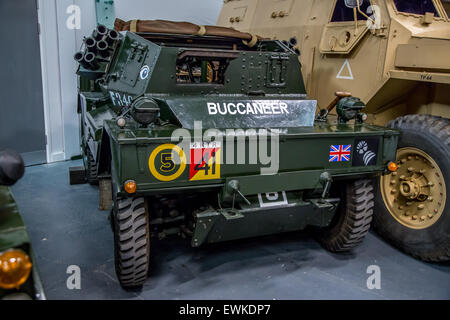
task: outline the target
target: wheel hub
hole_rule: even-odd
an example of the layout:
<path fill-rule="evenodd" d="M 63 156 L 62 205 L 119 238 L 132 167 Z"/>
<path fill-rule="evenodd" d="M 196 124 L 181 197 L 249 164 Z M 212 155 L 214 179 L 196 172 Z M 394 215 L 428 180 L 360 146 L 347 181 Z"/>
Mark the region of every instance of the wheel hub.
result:
<path fill-rule="evenodd" d="M 412 181 L 402 181 L 400 187 L 400 193 L 405 197 L 412 200 L 417 198 L 419 191 L 420 190 L 418 185 Z"/>
<path fill-rule="evenodd" d="M 444 178 L 440 169 L 434 160 L 426 153 L 419 149 L 409 147 L 400 149 L 397 151 L 397 160 L 398 170 L 388 175 L 382 176 L 380 180 L 380 187 L 383 199 L 388 210 L 393 217 L 402 224 L 410 228 L 417 229 L 422 229 L 427 228 L 434 224 L 442 214 L 446 203 L 446 190 Z"/>
<path fill-rule="evenodd" d="M 406 198 L 410 200 L 416 200 L 421 202 L 426 200 L 429 195 L 429 189 L 428 182 L 426 176 L 422 175 L 418 177 L 411 176 L 400 182 L 399 190 L 401 195 Z"/>

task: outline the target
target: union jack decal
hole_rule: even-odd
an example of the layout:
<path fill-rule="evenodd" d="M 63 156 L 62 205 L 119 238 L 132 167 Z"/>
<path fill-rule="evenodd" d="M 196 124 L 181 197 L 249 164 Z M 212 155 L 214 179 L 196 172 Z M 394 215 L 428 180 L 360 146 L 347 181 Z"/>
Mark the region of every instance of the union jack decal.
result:
<path fill-rule="evenodd" d="M 351 147 L 351 145 L 331 145 L 330 149 L 329 158 L 329 162 L 343 162 L 350 161 Z"/>

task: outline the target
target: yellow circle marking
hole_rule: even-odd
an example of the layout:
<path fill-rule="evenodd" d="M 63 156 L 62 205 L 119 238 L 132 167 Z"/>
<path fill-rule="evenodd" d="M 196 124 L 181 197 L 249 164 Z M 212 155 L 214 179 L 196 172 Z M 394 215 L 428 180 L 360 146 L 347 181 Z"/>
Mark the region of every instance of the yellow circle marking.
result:
<path fill-rule="evenodd" d="M 149 161 L 149 168 L 154 177 L 161 181 L 166 181 L 164 182 L 172 181 L 176 179 L 185 171 L 186 165 L 186 157 L 183 150 L 179 146 L 172 144 L 165 144 L 158 147 L 154 150 L 150 156 Z M 159 173 L 155 166 L 156 156 L 162 151 L 168 149 L 175 151 L 179 155 L 181 162 L 179 169 L 175 173 L 171 175 L 166 176 Z"/>

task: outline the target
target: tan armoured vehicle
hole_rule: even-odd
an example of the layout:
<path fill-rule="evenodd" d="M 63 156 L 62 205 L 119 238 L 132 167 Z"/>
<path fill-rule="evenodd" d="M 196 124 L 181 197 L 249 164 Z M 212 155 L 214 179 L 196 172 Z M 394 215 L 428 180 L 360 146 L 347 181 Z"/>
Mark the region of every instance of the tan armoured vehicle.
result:
<path fill-rule="evenodd" d="M 217 25 L 230 27 L 268 38 L 281 40 L 299 54 L 308 95 L 317 100 L 322 109 L 334 99 L 333 92 L 348 91 L 362 98 L 365 103 L 369 122 L 398 129 L 402 132 L 397 155 L 398 171 L 377 179 L 378 192 L 375 201 L 374 225 L 377 231 L 395 245 L 413 256 L 430 261 L 450 261 L 450 205 L 447 199 L 450 182 L 450 0 L 225 0 Z"/>

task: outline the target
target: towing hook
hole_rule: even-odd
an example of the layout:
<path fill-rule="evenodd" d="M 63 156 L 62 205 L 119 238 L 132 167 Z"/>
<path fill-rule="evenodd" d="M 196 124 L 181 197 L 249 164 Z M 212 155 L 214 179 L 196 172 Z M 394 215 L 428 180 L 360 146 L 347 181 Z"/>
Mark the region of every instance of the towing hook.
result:
<path fill-rule="evenodd" d="M 325 171 L 320 175 L 319 180 L 322 184 L 324 187 L 321 197 L 323 199 L 325 199 L 327 196 L 329 192 L 331 186 L 332 180 L 333 182 L 332 177 L 330 173 Z"/>

